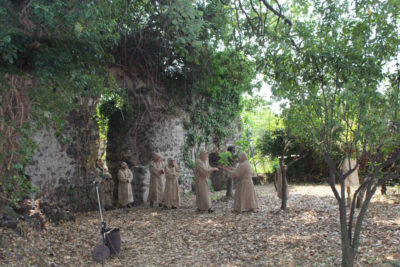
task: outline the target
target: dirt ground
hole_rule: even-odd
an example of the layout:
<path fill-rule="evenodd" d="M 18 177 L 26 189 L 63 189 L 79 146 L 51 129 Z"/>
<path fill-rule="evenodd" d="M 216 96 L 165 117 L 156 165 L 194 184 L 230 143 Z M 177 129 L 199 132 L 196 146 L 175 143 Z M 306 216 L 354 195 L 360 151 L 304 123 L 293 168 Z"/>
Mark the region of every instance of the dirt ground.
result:
<path fill-rule="evenodd" d="M 291 185 L 287 211 L 279 211 L 280 203 L 272 185 L 256 187 L 260 208 L 259 213 L 244 213 L 237 215 L 231 213 L 232 199 L 227 200 L 223 198 L 224 192 L 212 193 L 214 213 L 195 213 L 193 194 L 183 196 L 181 209 L 175 210 L 165 210 L 161 208 L 151 208 L 147 205 L 104 212 L 108 227 L 119 227 L 121 232 L 122 254 L 106 261 L 104 266 L 339 266 L 341 259 L 338 206 L 328 185 Z M 99 212 L 78 213 L 75 223 L 65 223 L 57 227 L 51 224 L 40 232 L 30 229 L 23 233 L 24 237 L 16 235 L 12 230 L 0 228 L 0 266 L 102 266 L 92 261 L 91 252 L 96 245 L 101 244 Z M 377 193 L 369 207 L 362 231 L 360 249 L 356 261 L 358 266 L 400 266 L 400 189 L 390 188 L 388 197 Z"/>

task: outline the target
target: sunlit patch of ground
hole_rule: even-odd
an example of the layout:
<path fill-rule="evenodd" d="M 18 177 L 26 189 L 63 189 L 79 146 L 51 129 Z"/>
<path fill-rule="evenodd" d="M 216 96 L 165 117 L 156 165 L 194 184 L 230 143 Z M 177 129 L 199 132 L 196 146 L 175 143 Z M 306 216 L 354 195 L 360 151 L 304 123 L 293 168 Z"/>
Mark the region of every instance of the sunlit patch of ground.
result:
<path fill-rule="evenodd" d="M 223 198 L 224 192 L 213 193 L 215 213 L 211 214 L 195 212 L 193 195 L 185 195 L 182 200 L 182 207 L 177 210 L 164 210 L 160 208 L 151 209 L 147 206 L 136 207 L 128 210 L 113 210 L 105 213 L 105 220 L 110 227 L 117 227 L 121 228 L 122 254 L 106 262 L 105 266 L 335 266 L 340 265 L 341 253 L 338 214 L 338 206 L 328 185 L 291 185 L 287 212 L 279 211 L 280 203 L 272 185 L 256 187 L 261 210 L 257 213 L 246 213 L 235 215 L 231 213 L 232 201 Z M 16 253 L 0 250 L 0 262 L 10 265 L 17 262 L 26 267 L 28 261 L 57 266 L 80 266 L 95 265 L 91 258 L 91 249 L 101 243 L 99 215 L 97 211 L 77 215 L 76 223 L 67 223 L 59 227 L 49 226 L 47 230 L 41 233 L 27 232 L 29 242 L 12 237 L 12 243 L 31 245 L 24 253 L 23 259 L 18 261 Z M 400 207 L 398 189 L 391 188 L 388 197 L 377 194 L 370 206 L 363 228 L 360 251 L 356 261 L 359 266 L 393 266 L 400 263 Z M 1 229 L 2 233 L 11 236 L 8 230 Z"/>

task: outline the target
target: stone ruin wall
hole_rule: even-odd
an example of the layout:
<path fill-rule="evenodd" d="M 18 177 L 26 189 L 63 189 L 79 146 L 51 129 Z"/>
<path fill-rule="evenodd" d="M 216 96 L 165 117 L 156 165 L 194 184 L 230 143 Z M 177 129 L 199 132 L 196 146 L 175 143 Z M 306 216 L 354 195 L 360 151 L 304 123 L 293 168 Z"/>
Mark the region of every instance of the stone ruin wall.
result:
<path fill-rule="evenodd" d="M 43 199 L 55 205 L 76 210 L 84 210 L 96 208 L 96 201 L 92 183 L 98 176 L 96 169 L 96 161 L 101 155 L 102 145 L 99 139 L 98 126 L 93 119 L 94 109 L 87 109 L 83 112 L 74 112 L 67 117 L 68 122 L 62 134 L 71 141 L 64 143 L 57 137 L 55 132 L 51 127 L 38 129 L 32 132 L 32 139 L 38 144 L 38 149 L 34 155 L 31 164 L 24 169 L 33 185 L 39 188 L 38 195 Z M 191 191 L 192 171 L 186 168 L 182 160 L 182 148 L 184 144 L 186 132 L 183 127 L 184 117 L 181 112 L 179 116 L 170 114 L 160 113 L 142 117 L 140 123 L 135 120 L 130 121 L 117 113 L 111 118 L 107 149 L 107 165 L 117 185 L 117 175 L 118 167 L 121 161 L 127 161 L 134 175 L 133 187 L 135 194 L 135 199 L 138 204 L 147 200 L 149 177 L 148 166 L 153 152 L 159 152 L 166 159 L 173 156 L 181 168 L 181 192 L 187 192 Z M 131 82 L 130 86 L 146 86 L 143 82 L 136 80 Z M 115 187 L 114 198 L 117 199 L 117 186 Z"/>
<path fill-rule="evenodd" d="M 85 210 L 96 207 L 96 201 L 92 183 L 98 175 L 96 171 L 96 161 L 100 156 L 99 149 L 101 145 L 99 140 L 98 127 L 93 118 L 93 113 L 77 113 L 69 115 L 68 124 L 63 134 L 73 140 L 66 144 L 62 144 L 52 129 L 39 129 L 32 136 L 38 145 L 39 149 L 35 154 L 31 165 L 26 167 L 25 171 L 35 186 L 39 187 L 41 197 L 59 206 L 72 206 L 76 210 Z M 147 200 L 148 188 L 150 174 L 148 169 L 151 158 L 153 152 L 160 153 L 166 163 L 168 157 L 174 158 L 181 169 L 180 186 L 182 192 L 186 193 L 192 191 L 193 171 L 185 166 L 183 159 L 183 150 L 186 132 L 183 125 L 188 115 L 181 110 L 176 110 L 172 113 L 157 111 L 158 103 L 153 101 L 150 94 L 147 99 L 156 112 L 142 115 L 139 120 L 136 118 L 130 119 L 118 112 L 111 117 L 109 127 L 106 159 L 109 170 L 117 184 L 117 172 L 121 161 L 126 161 L 134 175 L 133 187 L 136 203 L 140 204 Z M 127 85 L 129 91 L 148 86 L 138 79 L 129 79 Z M 117 186 L 115 186 L 114 199 L 117 200 Z M 82 206 L 82 197 L 87 200 Z M 83 134 L 87 138 L 83 139 L 79 137 Z M 134 98 L 134 94 L 129 97 Z M 82 141 L 87 143 L 82 145 Z"/>
<path fill-rule="evenodd" d="M 62 149 L 60 143 L 55 136 L 54 131 L 50 129 L 39 129 L 33 134 L 32 138 L 38 145 L 39 149 L 33 158 L 32 165 L 26 166 L 25 171 L 29 176 L 33 185 L 38 187 L 42 193 L 48 192 L 55 188 L 60 187 L 58 186 L 74 183 L 73 178 L 75 177 L 76 167 L 76 163 L 74 159 L 68 155 L 66 151 Z"/>
<path fill-rule="evenodd" d="M 96 161 L 98 157 L 99 143 L 99 137 L 97 124 L 92 118 L 91 112 L 87 114 L 80 112 L 71 112 L 67 118 L 67 125 L 62 134 L 68 141 L 62 142 L 51 127 L 36 129 L 32 132 L 32 139 L 37 143 L 38 149 L 32 158 L 31 165 L 25 166 L 25 172 L 31 181 L 32 185 L 36 186 L 40 191 L 36 193 L 36 197 L 41 197 L 44 201 L 56 206 L 62 207 L 76 211 L 92 209 L 96 207 L 96 200 L 94 192 L 93 181 L 97 177 L 96 166 Z"/>
<path fill-rule="evenodd" d="M 185 141 L 186 131 L 183 126 L 183 122 L 187 115 L 181 110 L 173 112 L 163 111 L 160 106 L 169 104 L 163 103 L 159 103 L 156 98 L 149 93 L 142 101 L 147 101 L 152 110 L 148 110 L 142 114 L 138 115 L 131 119 L 118 112 L 111 117 L 109 128 L 107 150 L 107 164 L 112 175 L 116 177 L 120 163 L 123 161 L 127 162 L 133 174 L 134 179 L 133 183 L 133 187 L 136 203 L 142 203 L 147 200 L 149 181 L 150 179 L 149 166 L 153 153 L 159 153 L 163 158 L 165 165 L 169 157 L 173 157 L 181 170 L 180 183 L 181 192 L 188 193 L 191 189 L 193 173 L 192 170 L 186 167 L 183 161 L 183 148 Z M 127 88 L 131 103 L 137 103 L 137 94 L 129 94 L 129 92 L 136 92 L 151 86 L 136 78 L 130 78 L 122 81 L 121 77 L 125 74 L 117 74 L 122 87 L 125 82 Z"/>

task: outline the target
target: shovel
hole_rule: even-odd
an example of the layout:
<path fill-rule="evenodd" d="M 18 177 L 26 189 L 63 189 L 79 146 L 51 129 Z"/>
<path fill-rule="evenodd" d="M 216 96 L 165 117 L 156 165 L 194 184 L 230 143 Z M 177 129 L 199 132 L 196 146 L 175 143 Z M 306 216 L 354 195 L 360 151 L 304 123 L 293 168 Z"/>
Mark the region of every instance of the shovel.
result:
<path fill-rule="evenodd" d="M 96 180 L 94 183 L 96 192 L 98 205 L 100 214 L 101 224 L 101 232 L 103 243 L 104 244 L 96 246 L 92 252 L 93 261 L 105 263 L 103 261 L 107 259 L 111 256 L 120 254 L 121 249 L 120 232 L 118 228 L 106 228 L 106 224 L 103 217 L 102 210 L 102 206 L 98 187 L 98 183 Z"/>

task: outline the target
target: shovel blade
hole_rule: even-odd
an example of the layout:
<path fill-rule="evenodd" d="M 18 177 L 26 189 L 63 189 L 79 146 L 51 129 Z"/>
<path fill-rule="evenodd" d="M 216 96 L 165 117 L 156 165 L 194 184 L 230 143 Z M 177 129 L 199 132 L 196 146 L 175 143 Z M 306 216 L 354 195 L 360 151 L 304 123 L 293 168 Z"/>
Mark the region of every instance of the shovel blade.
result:
<path fill-rule="evenodd" d="M 107 246 L 103 245 L 97 245 L 92 252 L 92 256 L 94 261 L 98 262 L 102 262 L 108 258 L 110 257 L 110 250 Z"/>

